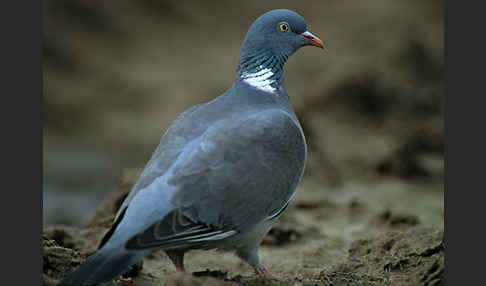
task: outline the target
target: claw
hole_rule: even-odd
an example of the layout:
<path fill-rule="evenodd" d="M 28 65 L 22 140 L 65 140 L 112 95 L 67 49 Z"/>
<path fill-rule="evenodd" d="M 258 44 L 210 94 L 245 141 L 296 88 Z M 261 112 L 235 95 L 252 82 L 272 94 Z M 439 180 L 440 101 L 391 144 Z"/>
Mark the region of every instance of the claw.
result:
<path fill-rule="evenodd" d="M 274 278 L 274 277 L 264 265 L 260 265 L 259 267 L 255 268 L 254 269 L 255 276 L 257 276 L 267 278 Z"/>

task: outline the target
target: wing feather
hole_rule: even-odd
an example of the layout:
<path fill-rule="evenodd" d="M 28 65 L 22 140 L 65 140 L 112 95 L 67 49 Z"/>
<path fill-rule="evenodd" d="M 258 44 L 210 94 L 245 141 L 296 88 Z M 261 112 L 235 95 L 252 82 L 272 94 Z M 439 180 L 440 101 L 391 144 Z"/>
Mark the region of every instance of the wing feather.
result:
<path fill-rule="evenodd" d="M 223 239 L 252 227 L 262 221 L 276 218 L 287 206 L 303 173 L 306 156 L 305 140 L 301 128 L 296 119 L 287 113 L 278 109 L 271 109 L 217 122 L 207 129 L 193 146 L 171 169 L 171 175 L 166 182 L 177 189 L 170 202 L 177 208 L 163 218 L 129 240 L 126 244 L 127 249 L 158 248 L 166 249 L 177 248 L 190 248 L 216 240 Z"/>
<path fill-rule="evenodd" d="M 129 240 L 125 245 L 127 249 L 165 248 L 164 249 L 192 247 L 196 244 L 198 244 L 213 240 L 222 239 L 237 233 L 234 231 L 225 231 L 216 229 L 212 227 L 201 224 L 202 223 L 193 222 L 186 217 L 178 210 L 174 210 L 167 215 L 161 220 L 155 223 L 143 232 L 138 234 Z"/>
<path fill-rule="evenodd" d="M 288 113 L 275 109 L 248 115 L 238 120 L 224 121 L 211 127 L 202 137 L 198 145 L 174 168 L 173 175 L 167 182 L 180 189 L 171 200 L 173 204 L 182 208 L 184 214 L 196 221 L 201 221 L 221 229 L 229 229 L 241 231 L 273 215 L 278 215 L 289 202 L 303 173 L 306 154 L 305 140 L 299 124 Z"/>

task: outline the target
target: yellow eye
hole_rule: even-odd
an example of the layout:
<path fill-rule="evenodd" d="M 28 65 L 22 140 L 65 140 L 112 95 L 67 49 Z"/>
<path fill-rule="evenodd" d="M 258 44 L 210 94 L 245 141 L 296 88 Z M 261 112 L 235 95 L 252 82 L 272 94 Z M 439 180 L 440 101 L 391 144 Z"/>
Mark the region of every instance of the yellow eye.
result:
<path fill-rule="evenodd" d="M 280 31 L 283 32 L 287 32 L 289 29 L 289 27 L 287 23 L 280 23 L 279 26 Z"/>

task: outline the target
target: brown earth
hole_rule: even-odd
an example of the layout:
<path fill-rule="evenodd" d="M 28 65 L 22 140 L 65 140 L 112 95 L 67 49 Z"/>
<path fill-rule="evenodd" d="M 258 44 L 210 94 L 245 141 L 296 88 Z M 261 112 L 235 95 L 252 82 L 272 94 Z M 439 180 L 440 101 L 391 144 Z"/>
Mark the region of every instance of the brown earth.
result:
<path fill-rule="evenodd" d="M 319 183 L 307 181 L 301 185 L 293 202 L 263 241 L 260 252 L 262 260 L 278 279 L 270 281 L 253 278 L 251 269 L 230 253 L 221 253 L 214 251 L 195 251 L 188 253 L 186 261 L 187 275 L 178 274 L 163 252 L 156 252 L 144 259 L 143 263 L 124 276 L 134 278 L 135 283 L 126 285 L 171 285 L 408 285 L 444 285 L 443 202 L 441 190 L 428 186 L 410 185 L 398 180 L 385 180 L 379 183 L 350 183 L 331 190 L 324 190 Z M 118 206 L 138 173 L 133 172 L 121 180 L 119 190 L 111 194 L 89 221 L 83 229 L 64 226 L 49 226 L 44 231 L 44 269 L 45 285 L 55 285 L 54 281 L 63 277 L 81 263 L 87 256 L 95 251 L 101 239 L 108 229 Z M 112 285 L 125 285 L 126 280 L 120 280 Z"/>
<path fill-rule="evenodd" d="M 303 126 L 309 149 L 306 171 L 293 201 L 264 240 L 260 253 L 262 261 L 278 279 L 266 280 L 252 278 L 252 270 L 230 253 L 193 251 L 186 256 L 187 275 L 176 273 L 165 254 L 156 252 L 124 276 L 134 278 L 115 281 L 114 285 L 438 285 L 444 285 L 443 96 L 443 2 L 410 0 L 328 1 L 158 1 L 154 0 L 124 1 L 47 0 L 44 6 L 44 100 L 45 112 L 44 145 L 44 285 L 54 285 L 92 253 L 111 224 L 114 213 L 151 154 L 168 124 L 190 106 L 213 98 L 228 88 L 233 80 L 240 45 L 248 27 L 259 14 L 273 8 L 290 8 L 304 15 L 312 32 L 324 40 L 328 51 L 304 47 L 286 63 L 285 78 L 291 101 Z"/>

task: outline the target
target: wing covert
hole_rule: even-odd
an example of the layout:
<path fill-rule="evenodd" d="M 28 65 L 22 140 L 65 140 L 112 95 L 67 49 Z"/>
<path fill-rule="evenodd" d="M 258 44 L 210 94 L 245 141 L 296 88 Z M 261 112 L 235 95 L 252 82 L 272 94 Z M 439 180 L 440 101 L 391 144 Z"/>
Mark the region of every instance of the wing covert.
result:
<path fill-rule="evenodd" d="M 241 231 L 281 211 L 291 198 L 304 170 L 306 153 L 305 140 L 299 124 L 286 113 L 276 109 L 251 114 L 236 120 L 224 120 L 210 127 L 203 135 L 198 145 L 177 164 L 168 183 L 177 186 L 179 190 L 172 199 L 172 203 L 180 208 L 183 213 L 194 220 L 202 222 L 218 229 Z"/>

